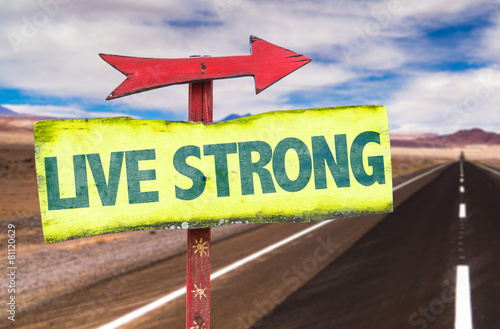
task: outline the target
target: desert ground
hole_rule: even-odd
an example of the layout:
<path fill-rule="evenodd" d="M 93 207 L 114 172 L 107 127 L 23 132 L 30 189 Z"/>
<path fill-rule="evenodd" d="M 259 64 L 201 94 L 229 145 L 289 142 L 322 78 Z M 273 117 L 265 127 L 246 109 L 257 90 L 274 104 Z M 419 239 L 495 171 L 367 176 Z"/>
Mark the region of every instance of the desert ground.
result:
<path fill-rule="evenodd" d="M 89 286 L 98 281 L 143 267 L 166 258 L 181 254 L 185 249 L 185 234 L 184 230 L 158 231 L 142 231 L 98 236 L 52 244 L 45 244 L 43 240 L 38 201 L 34 160 L 34 149 L 32 128 L 34 119 L 12 120 L 0 117 L 0 184 L 1 188 L 0 207 L 0 249 L 6 250 L 7 238 L 7 224 L 16 225 L 16 258 L 18 269 L 18 311 L 22 312 L 48 302 L 59 295 Z M 462 150 L 467 160 L 480 162 L 500 169 L 500 146 L 479 146 L 460 148 L 408 148 L 396 147 L 392 148 L 393 178 L 442 163 L 458 160 Z M 217 241 L 253 228 L 257 225 L 231 225 L 212 229 L 213 240 Z M 7 292 L 5 280 L 0 280 L 0 299 L 5 300 Z M 7 257 L 1 257 L 2 268 L 7 268 Z"/>

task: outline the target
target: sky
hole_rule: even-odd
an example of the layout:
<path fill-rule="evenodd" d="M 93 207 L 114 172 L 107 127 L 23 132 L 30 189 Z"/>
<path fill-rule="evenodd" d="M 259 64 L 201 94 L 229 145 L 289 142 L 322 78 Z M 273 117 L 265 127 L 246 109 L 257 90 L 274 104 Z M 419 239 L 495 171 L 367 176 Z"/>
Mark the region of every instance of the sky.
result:
<path fill-rule="evenodd" d="M 230 114 L 255 114 L 270 111 L 352 105 L 383 105 L 387 107 L 391 133 L 430 132 L 444 134 L 477 127 L 490 131 L 500 132 L 500 16 L 500 1 L 486 0 L 435 0 L 431 1 L 397 0 L 385 1 L 277 0 L 17 0 L 2 2 L 0 14 L 0 105 L 20 113 L 69 118 L 128 116 L 139 119 L 187 120 L 188 85 L 175 85 L 112 100 L 105 101 L 106 96 L 124 80 L 125 76 L 102 60 L 98 53 L 157 58 L 186 58 L 192 55 L 230 56 L 250 54 L 249 36 L 252 35 L 310 57 L 313 61 L 255 96 L 254 77 L 214 80 L 214 120 L 219 120 Z"/>

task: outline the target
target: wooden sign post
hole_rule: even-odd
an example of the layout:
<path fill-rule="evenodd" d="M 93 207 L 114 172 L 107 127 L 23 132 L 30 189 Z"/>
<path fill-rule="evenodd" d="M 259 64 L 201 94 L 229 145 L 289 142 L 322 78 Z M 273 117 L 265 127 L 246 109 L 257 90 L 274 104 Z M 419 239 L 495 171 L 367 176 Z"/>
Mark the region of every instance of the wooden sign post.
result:
<path fill-rule="evenodd" d="M 106 99 L 119 97 L 134 93 L 177 83 L 189 82 L 189 121 L 210 124 L 213 120 L 213 79 L 253 75 L 256 83 L 256 94 L 286 75 L 311 61 L 311 59 L 282 48 L 275 46 L 255 37 L 251 36 L 250 41 L 253 46 L 253 54 L 249 56 L 237 56 L 222 58 L 214 58 L 193 56 L 188 60 L 128 59 L 101 54 L 102 58 L 126 75 L 127 79 Z M 186 329 L 210 329 L 210 268 L 211 246 L 211 227 L 199 229 L 188 229 L 187 233 L 186 276 Z M 154 78 L 145 81 L 143 74 L 146 68 L 151 68 L 148 64 L 153 66 Z M 141 64 L 136 65 L 135 60 Z M 161 78 L 164 73 L 166 78 Z"/>
<path fill-rule="evenodd" d="M 44 239 L 49 243 L 102 234 L 139 230 L 172 229 L 187 229 L 186 329 L 210 329 L 210 283 L 211 227 L 230 224 L 259 223 L 307 222 L 391 212 L 393 208 L 389 130 L 386 108 L 382 106 L 357 106 L 269 112 L 212 125 L 213 79 L 254 76 L 257 94 L 288 74 L 310 62 L 309 58 L 251 36 L 252 55 L 223 57 L 195 57 L 180 59 L 153 59 L 100 54 L 103 59 L 127 77 L 106 99 L 111 99 L 174 84 L 189 83 L 189 122 L 175 122 L 155 120 L 135 120 L 123 117 L 91 119 L 53 120 L 37 122 L 34 127 L 37 180 Z"/>
<path fill-rule="evenodd" d="M 210 268 L 211 246 L 211 227 L 199 229 L 188 229 L 187 234 L 186 273 L 186 328 L 205 329 L 210 328 Z M 213 81 L 189 83 L 189 121 L 194 122 L 201 122 L 205 124 L 210 124 L 213 120 Z"/>

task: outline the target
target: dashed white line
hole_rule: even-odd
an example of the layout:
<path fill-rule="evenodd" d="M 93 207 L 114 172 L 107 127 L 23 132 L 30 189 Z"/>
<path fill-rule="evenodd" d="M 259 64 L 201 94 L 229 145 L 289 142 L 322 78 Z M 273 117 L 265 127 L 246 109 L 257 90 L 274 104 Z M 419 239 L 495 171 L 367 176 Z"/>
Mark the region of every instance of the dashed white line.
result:
<path fill-rule="evenodd" d="M 459 218 L 466 218 L 466 204 L 464 203 L 460 203 L 459 210 Z"/>
<path fill-rule="evenodd" d="M 221 269 L 211 274 L 211 281 L 238 268 L 258 258 L 263 255 L 268 253 L 323 226 L 334 221 L 335 220 L 321 221 L 315 225 L 310 227 L 291 236 L 265 248 L 228 266 Z M 182 296 L 186 293 L 186 288 L 185 286 L 167 295 L 156 300 L 113 321 L 97 328 L 98 329 L 115 329 L 157 308 Z M 393 188 L 393 192 L 419 179 L 439 170 L 440 169 L 449 164 L 450 163 L 445 163 L 429 171 L 419 175 Z"/>
<path fill-rule="evenodd" d="M 472 317 L 470 291 L 469 267 L 465 265 L 458 265 L 457 268 L 456 291 L 455 310 L 455 329 L 472 329 Z M 466 203 L 459 203 L 459 218 L 464 220 L 467 216 L 466 211 Z M 462 220 L 458 222 L 460 227 L 459 232 L 459 240 L 464 240 L 465 222 L 466 221 Z M 458 250 L 460 254 L 459 259 L 464 262 L 466 258 L 464 252 L 463 241 L 459 241 L 459 246 Z M 463 167 L 461 161 L 460 166 L 460 181 L 463 185 L 464 180 L 463 176 Z M 459 189 L 460 193 L 465 193 L 465 188 L 461 184 Z"/>
<path fill-rule="evenodd" d="M 455 310 L 455 329 L 472 329 L 472 319 L 471 304 L 470 291 L 469 268 L 467 265 L 458 265 L 457 268 L 456 289 Z"/>

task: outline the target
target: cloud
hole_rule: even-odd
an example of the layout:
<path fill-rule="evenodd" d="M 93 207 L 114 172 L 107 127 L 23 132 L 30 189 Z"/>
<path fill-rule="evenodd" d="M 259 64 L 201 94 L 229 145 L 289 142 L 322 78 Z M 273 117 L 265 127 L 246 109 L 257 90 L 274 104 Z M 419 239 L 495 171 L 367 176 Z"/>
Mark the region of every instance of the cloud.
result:
<path fill-rule="evenodd" d="M 475 50 L 474 54 L 478 57 L 486 60 L 499 66 L 500 62 L 500 14 L 497 13 L 492 19 L 493 23 L 490 27 L 486 29 L 481 37 L 480 44 Z"/>
<path fill-rule="evenodd" d="M 47 116 L 59 118 L 92 118 L 107 117 L 126 116 L 138 118 L 125 113 L 105 112 L 90 112 L 71 106 L 63 106 L 41 105 L 26 105 L 8 104 L 4 104 L 4 106 L 20 114 L 26 114 L 40 116 Z"/>
<path fill-rule="evenodd" d="M 0 58 L 2 65 L 0 84 L 48 95 L 63 97 L 88 97 L 97 99 L 112 86 L 122 81 L 124 76 L 110 68 L 96 55 L 100 52 L 150 57 L 186 57 L 190 55 L 210 53 L 215 56 L 248 54 L 248 35 L 255 34 L 302 53 L 319 51 L 321 57 L 330 60 L 336 59 L 329 55 L 331 46 L 342 39 L 349 21 L 355 19 L 354 14 L 350 17 L 336 17 L 334 8 L 325 11 L 325 6 L 313 3 L 288 5 L 281 2 L 252 2 L 246 1 L 216 2 L 201 0 L 194 3 L 170 2 L 164 5 L 157 1 L 150 1 L 142 5 L 129 1 L 121 2 L 113 1 L 103 4 L 97 1 L 73 2 L 60 6 L 52 15 L 47 15 L 43 6 L 27 5 L 22 11 L 20 6 L 11 6 L 11 15 L 5 15 L 4 27 L 5 35 L 19 35 L 23 41 L 17 45 L 17 54 L 12 47 L 2 47 Z M 168 22 L 184 20 L 222 21 L 222 25 L 206 28 L 202 25 L 192 28 L 171 27 Z M 36 13 L 50 17 L 42 24 L 37 24 Z M 332 77 L 336 76 L 340 69 L 330 66 Z M 222 8 L 226 8 L 226 16 L 216 15 Z M 346 5 L 345 9 L 353 8 L 345 3 L 334 5 L 340 9 L 342 4 Z M 214 38 L 213 35 L 223 35 L 223 38 Z M 300 9 L 308 9 L 302 14 Z M 60 3 L 54 0 L 45 2 Z"/>
<path fill-rule="evenodd" d="M 140 2 L 131 0 L 87 1 L 63 0 L 20 0 L 3 5 L 0 15 L 3 36 L 0 40 L 0 87 L 21 90 L 25 94 L 60 100 L 47 106 L 78 103 L 77 109 L 86 113 L 96 112 L 125 113 L 141 116 L 141 112 L 154 111 L 176 118 L 183 117 L 187 111 L 187 85 L 173 86 L 107 102 L 103 100 L 125 77 L 98 57 L 100 52 L 133 56 L 183 58 L 193 55 L 209 54 L 215 56 L 245 55 L 249 53 L 248 36 L 252 34 L 313 58 L 312 62 L 255 97 L 252 77 L 214 82 L 215 117 L 219 119 L 230 113 L 257 113 L 274 109 L 285 109 L 297 106 L 332 106 L 341 104 L 330 103 L 330 93 L 343 95 L 342 102 L 365 100 L 375 100 L 390 105 L 389 114 L 404 129 L 417 129 L 447 130 L 446 126 L 441 127 L 443 114 L 430 113 L 426 116 L 414 116 L 408 99 L 440 106 L 434 111 L 443 111 L 443 104 L 457 103 L 455 88 L 436 87 L 441 93 L 428 89 L 422 84 L 443 81 L 457 84 L 463 95 L 473 94 L 475 85 L 466 83 L 467 77 L 474 78 L 475 71 L 458 72 L 455 77 L 449 68 L 438 69 L 443 62 L 461 59 L 480 68 L 495 68 L 488 63 L 498 63 L 500 29 L 496 23 L 484 31 L 478 28 L 476 36 L 485 51 L 477 51 L 477 45 L 460 40 L 458 47 L 429 42 L 427 32 L 491 16 L 494 22 L 498 22 L 493 0 L 442 0 L 418 2 L 413 0 L 359 1 L 212 0 L 174 1 L 152 0 Z M 377 82 L 386 86 L 386 92 L 381 93 L 382 86 L 364 82 L 382 76 L 390 78 Z M 68 104 L 69 115 L 75 115 L 74 106 Z M 412 96 L 416 92 L 426 92 L 419 98 Z M 479 109 L 486 109 L 485 100 Z M 302 99 L 300 105 L 293 100 Z"/>
<path fill-rule="evenodd" d="M 443 72 L 417 73 L 411 80 L 405 88 L 395 93 L 387 105 L 390 115 L 390 124 L 399 128 L 393 131 L 405 133 L 422 131 L 450 133 L 460 129 L 478 127 L 484 127 L 493 130 L 500 130 L 500 114 L 497 109 L 497 105 L 500 101 L 500 70 L 487 68 L 483 69 L 471 70 L 461 72 Z"/>

